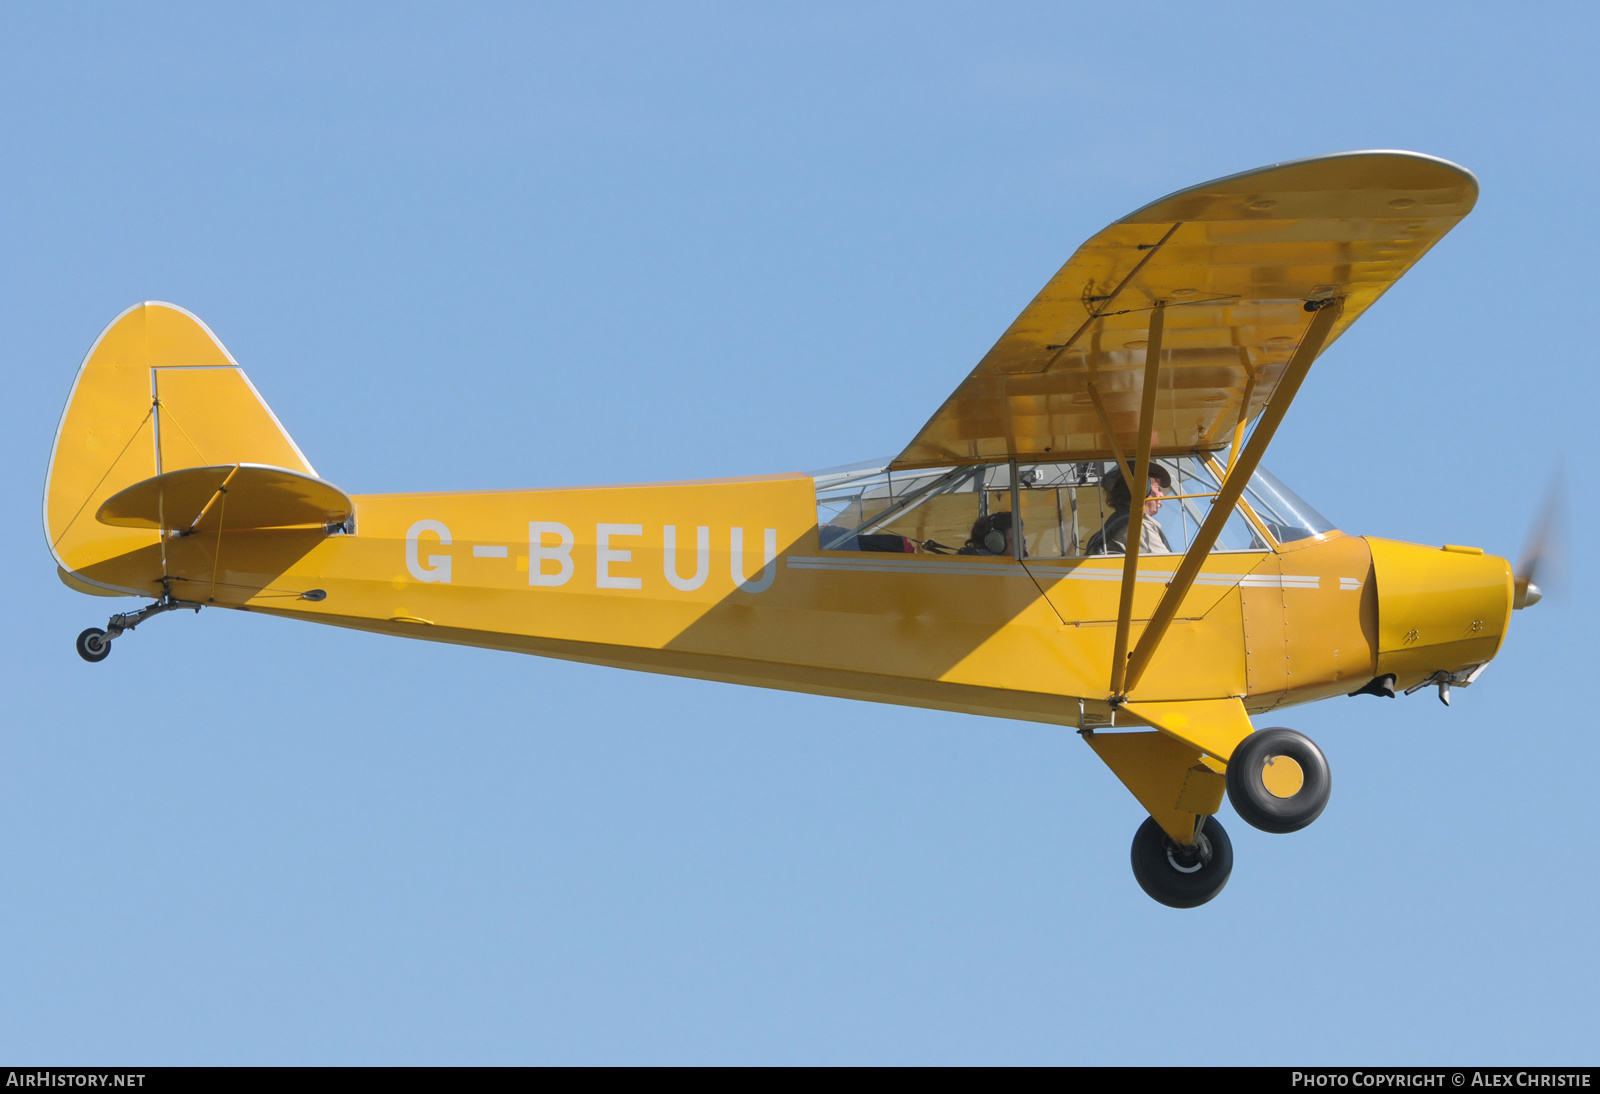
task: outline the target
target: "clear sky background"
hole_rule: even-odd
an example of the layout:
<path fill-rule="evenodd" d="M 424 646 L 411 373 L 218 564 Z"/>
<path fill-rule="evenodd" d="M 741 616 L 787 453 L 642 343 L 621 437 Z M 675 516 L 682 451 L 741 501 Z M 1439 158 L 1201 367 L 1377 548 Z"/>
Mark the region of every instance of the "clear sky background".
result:
<path fill-rule="evenodd" d="M 0 1060 L 35 1063 L 1595 1062 L 1600 1000 L 1596 815 L 1600 761 L 1588 692 L 1595 668 L 1591 443 L 1595 403 L 1597 9 L 1592 4 L 885 5 L 741 5 L 6 6 L 0 13 L 0 362 L 6 382 L 0 558 L 12 588 L 0 641 Z M 1310 376 L 1266 463 L 1347 531 L 1516 554 L 1557 459 L 1567 458 L 1573 549 L 1566 585 L 1514 620 L 1501 656 L 1447 711 L 1429 691 L 1404 700 L 1338 699 L 1274 717 L 1315 737 L 1333 765 L 1334 798 L 1318 824 L 1292 837 L 1255 832 L 1223 808 L 1238 858 L 1230 886 L 1210 906 L 1178 913 L 1145 898 L 1127 864 L 1141 809 L 1069 729 L 677 680 L 212 611 L 156 619 L 91 667 L 71 644 L 116 605 L 60 586 L 39 528 L 49 445 L 77 365 L 100 329 L 132 302 L 164 298 L 199 314 L 233 352 L 319 471 L 350 492 L 535 487 L 809 470 L 897 452 L 1078 244 L 1113 219 L 1179 187 L 1285 159 L 1356 148 L 1409 148 L 1459 161 L 1482 180 L 1479 208 L 1331 349 Z"/>

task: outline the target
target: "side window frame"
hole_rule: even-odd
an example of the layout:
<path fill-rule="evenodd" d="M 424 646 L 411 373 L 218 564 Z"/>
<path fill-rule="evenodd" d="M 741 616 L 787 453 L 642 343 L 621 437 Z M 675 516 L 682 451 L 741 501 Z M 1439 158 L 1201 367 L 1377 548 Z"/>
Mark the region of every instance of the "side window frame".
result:
<path fill-rule="evenodd" d="M 916 538 L 914 529 L 882 531 L 913 514 L 931 500 L 948 495 L 971 494 L 974 520 L 990 513 L 990 495 L 1010 494 L 1009 460 L 900 472 L 869 465 L 816 474 L 818 550 L 853 554 L 863 548 L 842 545 L 882 533 L 902 539 L 933 555 L 962 554 L 968 530 L 945 527 L 940 537 L 960 536 L 956 544 Z M 1086 553 L 1090 539 L 1080 541 L 1079 517 L 1089 496 L 1095 497 L 1101 528 L 1109 517 L 1101 483 L 1112 460 L 1085 459 L 1021 465 L 1018 469 L 1018 501 L 1035 492 L 1055 493 L 1056 526 L 1040 530 L 1039 546 L 1049 541 L 1064 553 L 1028 555 L 1036 561 L 1078 561 L 1121 556 Z M 1207 515 L 1190 509 L 1191 502 L 1216 494 L 1203 491 L 1207 485 L 1220 486 L 1226 476 L 1214 451 L 1160 458 L 1178 476 L 1169 498 L 1178 506 L 1177 522 L 1181 543 L 1171 554 L 1182 556 Z M 1210 554 L 1278 553 L 1283 546 L 1244 495 L 1234 506 L 1255 543 L 1244 547 L 1214 546 Z M 870 500 L 888 498 L 884 508 L 853 526 L 838 523 L 838 517 L 853 507 L 862 513 Z M 921 480 L 896 497 L 895 488 L 900 475 Z M 855 495 L 837 493 L 840 479 L 861 483 Z M 1029 504 L 1024 503 L 1022 527 L 1027 534 Z M 922 545 L 933 541 L 945 550 L 929 550 Z M 1070 501 L 1061 497 L 1062 490 L 1072 490 Z M 1069 540 L 1078 553 L 1065 553 Z M 1068 536 L 1067 512 L 1073 513 Z M 875 554 L 886 548 L 866 548 Z"/>

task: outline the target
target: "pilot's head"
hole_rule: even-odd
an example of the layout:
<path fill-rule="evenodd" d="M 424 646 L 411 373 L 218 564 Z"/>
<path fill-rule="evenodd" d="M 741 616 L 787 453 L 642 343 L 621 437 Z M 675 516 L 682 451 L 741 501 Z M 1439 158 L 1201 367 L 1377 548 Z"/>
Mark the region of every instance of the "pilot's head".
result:
<path fill-rule="evenodd" d="M 969 545 L 995 555 L 1008 555 L 1012 553 L 1013 518 L 1010 511 L 1001 511 L 985 516 L 979 517 L 973 526 Z"/>
<path fill-rule="evenodd" d="M 1131 494 L 1120 467 L 1114 467 L 1102 479 L 1102 486 L 1107 498 L 1107 502 L 1114 511 L 1130 511 Z M 1152 461 L 1149 467 L 1150 485 L 1146 492 L 1145 514 L 1152 516 L 1160 509 L 1160 496 L 1171 491 L 1171 473 L 1161 464 Z"/>

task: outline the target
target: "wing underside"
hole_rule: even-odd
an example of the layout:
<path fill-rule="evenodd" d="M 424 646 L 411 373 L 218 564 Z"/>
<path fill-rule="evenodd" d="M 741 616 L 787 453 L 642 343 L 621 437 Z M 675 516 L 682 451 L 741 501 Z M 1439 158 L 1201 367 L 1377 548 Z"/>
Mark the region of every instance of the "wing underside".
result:
<path fill-rule="evenodd" d="M 1343 311 L 1327 342 L 1334 339 L 1472 209 L 1479 187 L 1470 172 L 1446 161 L 1407 152 L 1357 152 L 1281 164 L 1191 187 L 1145 207 L 1104 229 L 1078 249 L 893 463 L 894 468 L 945 466 L 1015 458 L 1036 461 L 1103 458 L 1134 451 L 1152 313 L 1160 305 L 1164 316 L 1152 452 L 1164 455 L 1226 447 L 1239 423 L 1252 421 L 1268 402 L 1319 301 L 1341 297 Z"/>

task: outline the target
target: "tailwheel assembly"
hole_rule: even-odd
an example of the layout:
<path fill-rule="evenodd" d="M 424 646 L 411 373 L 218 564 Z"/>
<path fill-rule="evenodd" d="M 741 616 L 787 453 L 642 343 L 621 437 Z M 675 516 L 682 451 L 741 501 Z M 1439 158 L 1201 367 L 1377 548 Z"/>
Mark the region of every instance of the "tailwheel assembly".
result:
<path fill-rule="evenodd" d="M 104 660 L 110 653 L 110 642 L 105 631 L 98 628 L 88 628 L 81 632 L 76 641 L 76 648 L 80 657 L 89 662 L 94 663 Z"/>
<path fill-rule="evenodd" d="M 150 617 L 183 608 L 199 611 L 202 605 L 194 602 L 179 600 L 169 594 L 140 610 L 111 616 L 105 629 L 89 628 L 80 633 L 76 641 L 76 651 L 86 662 L 95 663 L 102 661 L 109 655 L 112 641 L 136 627 Z"/>
<path fill-rule="evenodd" d="M 1147 818 L 1136 832 L 1132 846 L 1132 868 L 1139 885 L 1151 898 L 1164 905 L 1175 908 L 1193 908 L 1208 902 L 1222 891 L 1231 873 L 1233 854 L 1229 837 L 1215 817 L 1198 817 L 1194 842 L 1186 847 L 1178 845 L 1152 818 Z"/>
<path fill-rule="evenodd" d="M 1228 798 L 1239 816 L 1255 828 L 1274 833 L 1294 832 L 1309 825 L 1324 811 L 1331 791 L 1331 777 L 1326 757 L 1308 737 L 1288 728 L 1268 728 L 1247 736 L 1235 749 L 1227 764 L 1226 783 Z"/>

